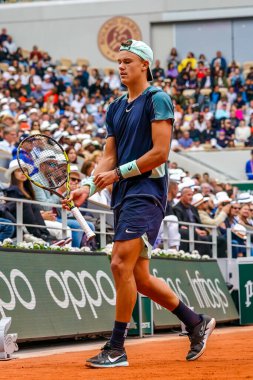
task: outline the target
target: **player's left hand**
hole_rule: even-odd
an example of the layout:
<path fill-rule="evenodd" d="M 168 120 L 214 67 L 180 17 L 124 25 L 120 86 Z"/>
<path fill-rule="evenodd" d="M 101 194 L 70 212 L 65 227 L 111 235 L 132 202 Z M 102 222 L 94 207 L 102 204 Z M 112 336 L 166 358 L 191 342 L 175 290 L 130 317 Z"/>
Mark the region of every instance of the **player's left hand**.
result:
<path fill-rule="evenodd" d="M 97 188 L 99 189 L 103 189 L 107 186 L 112 184 L 117 181 L 118 181 L 118 177 L 115 171 L 116 170 L 110 170 L 112 171 L 103 172 L 96 175 L 95 174 L 94 181 L 94 182 Z"/>

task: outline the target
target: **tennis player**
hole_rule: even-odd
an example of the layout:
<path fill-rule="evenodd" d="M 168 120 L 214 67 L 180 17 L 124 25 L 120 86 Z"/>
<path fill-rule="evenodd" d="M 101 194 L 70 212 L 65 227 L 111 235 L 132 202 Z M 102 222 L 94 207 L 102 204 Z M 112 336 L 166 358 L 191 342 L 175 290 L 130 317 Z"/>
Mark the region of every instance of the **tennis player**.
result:
<path fill-rule="evenodd" d="M 142 41 L 128 40 L 121 45 L 118 57 L 118 64 L 121 81 L 128 89 L 127 94 L 117 99 L 109 106 L 106 119 L 108 134 L 103 158 L 99 163 L 92 177 L 88 178 L 84 187 L 73 192 L 71 196 L 77 206 L 81 205 L 86 199 L 97 191 L 113 183 L 112 203 L 115 219 L 115 232 L 111 266 L 116 288 L 116 311 L 114 327 L 111 338 L 97 355 L 87 360 L 86 364 L 93 367 L 107 367 L 128 366 L 128 360 L 124 347 L 124 343 L 138 291 L 170 311 L 174 314 L 186 325 L 191 344 L 186 360 L 195 360 L 204 352 L 207 340 L 215 326 L 215 319 L 205 315 L 197 314 L 186 306 L 163 281 L 152 276 L 149 271 L 149 261 L 151 254 L 151 249 L 156 239 L 163 218 L 166 205 L 168 182 L 167 167 L 166 163 L 168 158 L 172 133 L 174 117 L 172 102 L 169 96 L 160 89 L 150 86 L 149 82 L 152 81 L 151 67 L 153 59 L 153 53 L 150 47 Z M 63 207 L 67 208 L 66 201 L 63 201 Z"/>

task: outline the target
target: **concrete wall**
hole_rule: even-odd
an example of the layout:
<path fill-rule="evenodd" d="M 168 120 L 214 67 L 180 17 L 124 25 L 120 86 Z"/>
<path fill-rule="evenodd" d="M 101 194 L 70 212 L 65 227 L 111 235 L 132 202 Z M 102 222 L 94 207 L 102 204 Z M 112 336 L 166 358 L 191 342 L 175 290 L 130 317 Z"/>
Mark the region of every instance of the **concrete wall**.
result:
<path fill-rule="evenodd" d="M 173 152 L 171 152 L 169 157 L 170 161 L 176 161 L 179 166 L 190 172 L 191 176 L 197 173 L 203 174 L 204 172 L 208 172 L 212 177 L 217 179 L 226 181 L 235 180 L 239 180 L 243 181 L 247 180 L 247 176 L 245 174 L 245 166 L 246 162 L 251 158 L 250 153 L 251 149 L 246 149 L 242 150 L 238 150 L 204 151 L 192 152 L 188 151 L 180 154 Z"/>
<path fill-rule="evenodd" d="M 131 17 L 140 27 L 143 39 L 154 47 L 155 55 L 165 62 L 169 51 L 175 41 L 174 24 L 182 21 L 249 17 L 253 17 L 253 5 L 252 0 L 206 0 L 181 0 L 176 2 L 172 0 L 112 0 L 108 1 L 102 0 L 95 2 L 72 0 L 70 1 L 53 1 L 0 5 L 0 25 L 7 27 L 9 32 L 14 38 L 18 45 L 30 50 L 36 42 L 42 50 L 47 50 L 54 58 L 69 57 L 74 60 L 79 57 L 88 58 L 92 65 L 102 67 L 116 65 L 104 57 L 99 50 L 97 44 L 97 34 L 102 25 L 111 17 L 120 15 Z"/>

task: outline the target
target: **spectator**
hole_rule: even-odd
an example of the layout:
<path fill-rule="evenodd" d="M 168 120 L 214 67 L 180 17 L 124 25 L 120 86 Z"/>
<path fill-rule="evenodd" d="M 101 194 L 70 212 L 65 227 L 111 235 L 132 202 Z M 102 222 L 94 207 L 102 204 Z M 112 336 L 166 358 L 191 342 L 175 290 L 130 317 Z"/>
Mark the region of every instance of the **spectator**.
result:
<path fill-rule="evenodd" d="M 179 249 L 180 241 L 180 237 L 178 219 L 175 215 L 173 209 L 174 204 L 178 191 L 178 186 L 177 182 L 173 181 L 170 181 L 170 184 L 168 193 L 167 204 L 164 221 L 166 221 L 166 223 L 162 223 L 158 236 L 156 244 L 164 243 L 164 228 L 167 227 L 168 245 L 169 249 Z"/>
<path fill-rule="evenodd" d="M 168 65 L 168 67 L 165 74 L 166 74 L 166 78 L 168 78 L 172 80 L 175 80 L 173 79 L 177 78 L 178 74 L 177 65 L 173 62 L 169 62 Z"/>
<path fill-rule="evenodd" d="M 11 36 L 8 35 L 6 40 L 3 43 L 3 45 L 7 48 L 10 55 L 13 56 L 17 49 L 16 45 Z"/>
<path fill-rule="evenodd" d="M 226 219 L 225 219 L 224 223 L 220 225 L 220 230 L 222 234 L 222 235 L 226 235 L 226 229 L 234 227 L 237 223 L 237 220 L 240 209 L 240 204 L 234 201 L 235 202 L 231 202 L 231 206 L 228 214 Z"/>
<path fill-rule="evenodd" d="M 209 197 L 203 197 L 203 195 L 199 193 L 193 195 L 192 204 L 197 208 L 200 219 L 202 224 L 204 224 L 218 227 L 219 226 L 223 223 L 228 216 L 231 207 L 229 203 L 225 204 L 221 203 L 220 202 L 218 211 L 219 210 L 215 217 L 213 219 L 209 214 L 209 204 L 208 206 Z"/>
<path fill-rule="evenodd" d="M 251 128 L 246 125 L 245 120 L 241 120 L 238 127 L 235 130 L 235 138 L 237 143 L 241 143 L 245 146 L 247 146 L 247 144 L 251 135 Z"/>
<path fill-rule="evenodd" d="M 5 191 L 5 196 L 12 198 L 29 199 L 34 200 L 34 194 L 33 189 L 31 184 L 21 170 L 16 159 L 10 162 L 9 168 L 6 173 L 6 178 L 10 181 L 10 185 Z M 35 227 L 27 226 L 27 230 L 33 235 L 38 238 L 43 240 L 45 242 L 54 242 L 54 237 L 52 237 L 47 229 L 44 221 L 41 215 L 39 207 L 37 205 L 29 203 L 23 203 L 23 218 L 24 224 L 39 225 L 46 227 L 44 228 L 39 228 Z M 16 201 L 7 201 L 8 208 L 12 215 L 16 218 Z M 21 163 L 25 169 L 30 170 L 30 166 L 21 161 Z"/>
<path fill-rule="evenodd" d="M 190 66 L 188 66 L 192 69 L 195 69 L 197 66 L 197 61 L 195 57 L 193 52 L 188 52 L 187 57 L 182 60 L 178 66 L 178 71 L 180 72 L 187 67 L 188 63 Z"/>
<path fill-rule="evenodd" d="M 193 141 L 190 137 L 190 135 L 189 131 L 184 131 L 183 134 L 182 139 L 181 137 L 178 141 L 181 148 L 185 149 L 189 148 L 193 145 Z"/>
<path fill-rule="evenodd" d="M 0 36 L 0 42 L 2 42 L 6 41 L 8 37 L 7 30 L 6 28 L 2 28 Z"/>
<path fill-rule="evenodd" d="M 157 59 L 155 62 L 155 66 L 152 70 L 152 75 L 154 79 L 155 80 L 160 78 L 164 79 L 165 78 L 165 74 L 164 70 L 160 65 L 160 60 Z"/>
<path fill-rule="evenodd" d="M 68 156 L 70 164 L 77 164 L 77 155 L 76 151 L 74 147 L 70 145 L 70 146 L 67 147 L 66 150 L 65 150 Z"/>
<path fill-rule="evenodd" d="M 17 141 L 17 133 L 15 128 L 5 128 L 3 132 L 3 139 L 4 140 L 0 141 L 0 149 L 7 152 L 12 153 L 13 150 Z"/>
<path fill-rule="evenodd" d="M 211 69 L 214 70 L 215 65 L 218 64 L 218 65 L 223 72 L 226 73 L 227 69 L 227 64 L 226 59 L 222 56 L 222 52 L 221 51 L 217 51 L 216 53 L 216 57 L 212 59 L 211 64 Z"/>
<path fill-rule="evenodd" d="M 248 180 L 253 180 L 253 150 L 251 150 L 251 159 L 246 162 L 245 171 L 245 172 L 247 176 Z"/>
<path fill-rule="evenodd" d="M 232 242 L 231 240 L 232 246 L 232 258 L 245 257 L 246 255 L 246 247 L 247 231 L 245 227 L 243 225 L 239 224 L 235 224 L 232 228 L 231 233 L 232 231 Z"/>
<path fill-rule="evenodd" d="M 249 204 L 245 204 L 247 203 L 241 205 L 237 219 L 237 222 L 245 227 L 246 229 L 247 230 L 252 232 L 253 230 L 253 221 L 251 217 L 251 213 Z"/>
<path fill-rule="evenodd" d="M 113 69 L 110 69 L 107 76 L 104 77 L 104 83 L 108 83 L 111 90 L 114 90 L 120 88 L 121 85 L 120 80 L 118 75 L 116 74 L 115 73 Z"/>
<path fill-rule="evenodd" d="M 11 238 L 13 237 L 15 230 L 15 226 L 11 225 L 12 221 L 11 220 L 0 217 L 0 242 L 3 242 L 4 239 Z"/>
<path fill-rule="evenodd" d="M 193 194 L 192 188 L 186 187 L 182 189 L 180 201 L 173 208 L 174 213 L 177 217 L 180 222 L 184 222 L 202 224 L 197 210 L 192 204 Z M 205 229 L 200 226 L 194 228 L 194 239 L 200 241 L 211 241 L 210 237 Z M 211 254 L 211 250 L 209 244 L 202 246 L 200 242 L 196 244 L 196 249 L 198 249 L 201 255 L 206 254 Z M 180 225 L 179 231 L 181 235 L 182 240 L 189 240 L 189 230 L 188 226 L 184 225 Z M 186 251 L 189 251 L 189 244 L 181 241 L 180 248 Z"/>
<path fill-rule="evenodd" d="M 30 60 L 40 61 L 43 57 L 41 51 L 40 53 L 39 49 L 37 45 L 34 45 L 31 52 L 30 53 Z"/>
<path fill-rule="evenodd" d="M 229 138 L 226 135 L 226 131 L 222 129 L 218 132 L 218 136 L 216 142 L 217 140 L 217 144 L 216 146 L 220 148 L 225 148 L 227 147 L 229 142 Z"/>

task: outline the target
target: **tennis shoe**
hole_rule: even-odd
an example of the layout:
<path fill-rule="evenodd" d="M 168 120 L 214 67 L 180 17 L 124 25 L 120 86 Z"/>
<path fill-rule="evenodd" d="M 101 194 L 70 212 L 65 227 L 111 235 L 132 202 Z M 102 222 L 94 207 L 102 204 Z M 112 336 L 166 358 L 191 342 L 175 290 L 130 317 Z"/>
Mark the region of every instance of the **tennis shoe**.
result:
<path fill-rule="evenodd" d="M 196 326 L 192 329 L 186 328 L 190 342 L 190 349 L 186 357 L 186 360 L 191 361 L 198 359 L 204 352 L 206 348 L 206 346 L 207 340 L 213 331 L 215 327 L 216 323 L 215 319 L 210 317 L 210 316 L 205 315 L 201 315 L 202 321 Z"/>
<path fill-rule="evenodd" d="M 127 360 L 127 356 L 124 348 L 122 349 L 116 349 L 111 347 L 110 342 L 108 342 L 101 348 L 101 352 L 97 355 L 91 358 L 86 360 L 86 366 L 98 368 L 111 368 L 115 367 L 128 366 L 129 364 Z"/>

